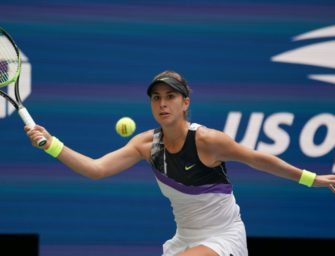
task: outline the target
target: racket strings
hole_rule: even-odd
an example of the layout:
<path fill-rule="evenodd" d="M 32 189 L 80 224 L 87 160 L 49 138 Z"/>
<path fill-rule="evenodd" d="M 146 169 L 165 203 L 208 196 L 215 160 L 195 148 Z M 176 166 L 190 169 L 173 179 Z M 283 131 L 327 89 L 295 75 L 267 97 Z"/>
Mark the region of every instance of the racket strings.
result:
<path fill-rule="evenodd" d="M 20 62 L 19 64 L 19 57 L 15 48 L 12 43 L 5 34 L 1 33 L 0 34 L 0 85 L 9 81 L 14 80 L 17 75 L 18 75 Z"/>

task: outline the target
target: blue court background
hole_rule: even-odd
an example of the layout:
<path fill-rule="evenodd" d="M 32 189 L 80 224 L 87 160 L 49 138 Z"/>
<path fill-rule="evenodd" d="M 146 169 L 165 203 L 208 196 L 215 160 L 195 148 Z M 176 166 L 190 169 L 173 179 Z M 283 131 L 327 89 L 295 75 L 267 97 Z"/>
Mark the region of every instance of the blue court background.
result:
<path fill-rule="evenodd" d="M 236 140 L 242 139 L 252 113 L 264 113 L 264 121 L 273 114 L 281 112 L 294 113 L 293 125 L 281 127 L 290 135 L 290 146 L 279 157 L 299 167 L 314 170 L 321 174 L 330 174 L 334 161 L 334 148 L 324 155 L 316 158 L 308 157 L 299 148 L 299 136 L 306 123 L 315 116 L 324 113 L 335 114 L 335 86 L 331 84 L 308 79 L 307 75 L 312 73 L 333 74 L 331 69 L 300 65 L 271 62 L 271 56 L 317 41 L 291 41 L 296 35 L 335 24 L 335 1 L 233 1 L 100 1 L 7 1 L 0 2 L 0 25 L 9 31 L 28 58 L 32 66 L 32 94 L 25 102 L 34 119 L 75 150 L 93 157 L 98 157 L 125 144 L 129 140 L 117 136 L 114 130 L 115 123 L 121 116 L 131 116 L 137 123 L 137 133 L 157 126 L 151 115 L 149 102 L 145 92 L 148 84 L 154 75 L 166 69 L 176 70 L 184 75 L 193 89 L 191 111 L 191 120 L 219 130 L 223 130 L 229 112 L 236 111 L 243 114 Z M 55 160 L 31 146 L 23 130 L 22 122 L 16 113 L 0 121 L 0 233 L 39 233 L 41 255 L 53 256 L 78 255 L 160 255 L 162 243 L 174 234 L 175 226 L 169 203 L 160 193 L 150 168 L 144 161 L 123 173 L 103 180 L 93 181 L 75 174 Z M 334 211 L 335 207 L 334 195 L 327 189 L 310 189 L 292 182 L 258 172 L 241 164 L 226 163 L 249 237 L 291 237 L 335 239 Z M 326 127 L 320 127 L 315 137 L 315 144 L 321 143 L 327 132 Z M 262 129 L 257 140 L 271 142 Z"/>

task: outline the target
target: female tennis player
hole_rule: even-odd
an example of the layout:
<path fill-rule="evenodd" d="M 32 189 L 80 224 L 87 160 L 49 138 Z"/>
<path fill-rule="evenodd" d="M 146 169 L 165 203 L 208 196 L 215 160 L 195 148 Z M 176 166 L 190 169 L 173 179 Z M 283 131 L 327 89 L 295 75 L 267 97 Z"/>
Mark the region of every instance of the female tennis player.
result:
<path fill-rule="evenodd" d="M 297 168 L 274 156 L 247 148 L 237 143 L 223 132 L 208 128 L 199 124 L 188 122 L 187 112 L 190 105 L 190 88 L 184 78 L 176 72 L 165 71 L 156 76 L 147 89 L 147 93 L 151 100 L 152 113 L 161 128 L 147 131 L 134 136 L 126 145 L 97 159 L 93 159 L 75 151 L 66 146 L 55 137 L 50 135 L 45 128 L 38 126 L 34 128 L 24 127 L 34 146 L 38 147 L 35 142 L 42 136 L 48 139 L 44 149 L 79 174 L 95 179 L 111 176 L 129 168 L 141 160 L 147 160 L 152 167 L 162 193 L 171 200 L 177 228 L 175 236 L 163 244 L 163 256 L 248 256 L 245 227 L 240 215 L 240 209 L 236 202 L 226 170 L 225 161 L 237 161 L 248 165 L 258 170 L 298 182 L 307 186 L 322 187 L 328 187 L 335 193 L 335 175 L 316 175 L 315 173 Z"/>

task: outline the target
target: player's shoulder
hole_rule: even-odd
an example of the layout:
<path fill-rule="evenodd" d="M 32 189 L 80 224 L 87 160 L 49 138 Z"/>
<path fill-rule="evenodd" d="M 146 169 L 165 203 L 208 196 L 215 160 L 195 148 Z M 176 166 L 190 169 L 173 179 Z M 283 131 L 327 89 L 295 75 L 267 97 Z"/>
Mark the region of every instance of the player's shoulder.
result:
<path fill-rule="evenodd" d="M 138 134 L 132 138 L 132 141 L 140 143 L 152 142 L 154 134 L 155 129 L 151 129 L 146 131 L 145 131 Z"/>
<path fill-rule="evenodd" d="M 148 160 L 150 157 L 151 148 L 154 134 L 154 129 L 152 129 L 137 134 L 128 142 L 128 146 L 133 148 L 137 150 L 141 155 L 143 158 L 144 159 Z"/>
<path fill-rule="evenodd" d="M 199 126 L 196 133 L 198 138 L 200 139 L 207 140 L 214 139 L 218 137 L 216 136 L 220 136 L 224 134 L 223 132 L 216 129 L 205 127 L 207 126 Z"/>
<path fill-rule="evenodd" d="M 227 149 L 231 148 L 233 141 L 229 136 L 222 131 L 216 129 L 204 127 L 198 127 L 196 135 L 196 143 L 199 154 L 202 154 L 202 156 L 206 156 L 213 160 L 214 158 L 214 162 L 217 163 L 217 161 L 223 161 L 226 159 L 224 155 Z"/>
<path fill-rule="evenodd" d="M 203 126 L 202 126 L 198 128 L 196 134 L 196 140 L 198 144 L 201 144 L 206 146 L 211 145 L 215 145 L 225 143 L 229 141 L 230 139 L 231 138 L 222 131 L 216 129 L 210 128 Z"/>

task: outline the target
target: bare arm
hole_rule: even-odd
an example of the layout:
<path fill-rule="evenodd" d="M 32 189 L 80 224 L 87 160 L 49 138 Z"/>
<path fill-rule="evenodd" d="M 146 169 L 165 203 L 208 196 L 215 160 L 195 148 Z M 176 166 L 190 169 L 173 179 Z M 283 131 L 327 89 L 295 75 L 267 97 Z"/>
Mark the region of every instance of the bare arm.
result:
<path fill-rule="evenodd" d="M 255 169 L 298 182 L 302 174 L 302 170 L 294 166 L 275 156 L 266 153 L 253 150 L 239 144 L 222 132 L 206 128 L 202 128 L 200 131 L 199 141 L 202 141 L 203 148 L 205 148 L 205 155 L 209 155 L 213 156 L 212 162 L 216 165 L 222 161 L 237 161 L 246 164 Z M 328 187 L 335 193 L 335 175 L 329 174 L 331 175 L 317 175 L 313 184 L 313 186 L 320 187 Z"/>
<path fill-rule="evenodd" d="M 140 154 L 132 144 L 130 141 L 128 144 L 121 148 L 105 155 L 100 158 L 96 159 L 91 158 L 84 155 L 73 150 L 66 146 L 65 145 L 62 151 L 57 159 L 63 163 L 71 169 L 80 174 L 88 177 L 93 179 L 97 179 L 113 175 L 129 168 L 135 164 L 142 159 Z"/>
<path fill-rule="evenodd" d="M 74 171 L 84 176 L 94 179 L 98 179 L 104 177 L 113 175 L 129 168 L 144 158 L 149 150 L 151 132 L 145 132 L 134 137 L 123 147 L 96 159 L 91 158 L 73 150 L 66 146 L 64 146 L 57 159 Z M 47 142 L 44 148 L 48 148 L 51 143 L 52 137 L 42 126 L 36 126 L 32 130 L 27 127 L 25 129 L 34 146 L 36 139 L 42 135 L 47 138 Z"/>

